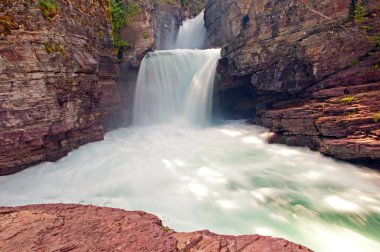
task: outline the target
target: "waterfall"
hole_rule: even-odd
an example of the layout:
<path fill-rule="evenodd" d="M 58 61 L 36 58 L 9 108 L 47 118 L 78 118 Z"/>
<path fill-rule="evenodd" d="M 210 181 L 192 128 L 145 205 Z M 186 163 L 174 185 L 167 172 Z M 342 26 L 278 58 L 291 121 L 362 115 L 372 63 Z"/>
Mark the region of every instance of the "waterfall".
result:
<path fill-rule="evenodd" d="M 202 49 L 204 48 L 204 44 L 206 37 L 206 29 L 204 25 L 204 12 L 202 11 L 198 16 L 193 19 L 189 19 L 184 21 L 179 31 L 175 45 L 175 48 L 183 49 L 187 48 L 188 49 Z"/>
<path fill-rule="evenodd" d="M 220 49 L 215 49 L 199 50 L 194 48 L 202 48 L 205 40 L 205 31 L 202 11 L 195 19 L 186 20 L 180 29 L 176 44 L 177 49 L 150 52 L 145 56 L 141 64 L 137 82 L 134 107 L 133 123 L 137 125 L 145 125 L 168 122 L 179 119 L 191 123 L 199 125 L 206 124 L 210 119 L 212 104 L 213 87 L 217 62 L 220 57 Z"/>

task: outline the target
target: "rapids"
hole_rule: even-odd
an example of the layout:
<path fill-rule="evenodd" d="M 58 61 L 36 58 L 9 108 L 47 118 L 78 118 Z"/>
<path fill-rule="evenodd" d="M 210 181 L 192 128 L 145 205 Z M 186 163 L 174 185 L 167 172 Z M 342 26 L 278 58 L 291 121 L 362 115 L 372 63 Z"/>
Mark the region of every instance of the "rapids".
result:
<path fill-rule="evenodd" d="M 204 128 L 189 126 L 182 123 L 159 124 L 148 126 L 136 126 L 116 130 L 107 134 L 103 142 L 89 144 L 74 151 L 56 163 L 43 163 L 17 174 L 0 178 L 0 205 L 20 205 L 36 203 L 79 203 L 122 208 L 129 210 L 142 210 L 158 215 L 166 225 L 179 231 L 191 231 L 205 229 L 224 234 L 249 234 L 256 233 L 282 237 L 309 247 L 318 252 L 348 251 L 353 252 L 380 252 L 379 228 L 380 224 L 380 177 L 378 173 L 333 160 L 311 151 L 279 145 L 269 145 L 265 143 L 266 130 L 256 126 L 249 126 L 236 122 L 227 122 L 221 125 Z"/>

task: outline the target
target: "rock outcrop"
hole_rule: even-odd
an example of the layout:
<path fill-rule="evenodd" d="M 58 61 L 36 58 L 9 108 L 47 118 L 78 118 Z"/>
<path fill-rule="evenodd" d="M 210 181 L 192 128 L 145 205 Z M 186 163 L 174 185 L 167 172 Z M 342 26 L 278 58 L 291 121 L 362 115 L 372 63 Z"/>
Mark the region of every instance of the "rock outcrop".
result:
<path fill-rule="evenodd" d="M 108 0 L 58 0 L 55 5 L 44 5 L 42 1 L 1 1 L 0 6 L 0 175 L 13 173 L 33 164 L 47 160 L 54 161 L 81 145 L 86 143 L 103 139 L 103 121 L 106 111 L 114 109 L 120 105 L 120 99 L 114 79 L 119 72 L 113 63 L 113 44 Z"/>
<path fill-rule="evenodd" d="M 22 251 L 161 251 L 165 252 L 176 251 L 203 251 L 216 252 L 220 251 L 279 252 L 312 252 L 309 249 L 282 239 L 261 236 L 257 235 L 231 236 L 216 235 L 208 231 L 202 231 L 190 233 L 177 233 L 163 226 L 161 220 L 155 216 L 142 212 L 129 212 L 118 209 L 76 205 L 37 205 L 11 208 L 7 207 L 0 207 L 0 250 L 5 252 Z"/>
<path fill-rule="evenodd" d="M 380 0 L 361 1 L 341 0 L 337 1 L 265 0 L 256 1 L 244 0 L 229 0 L 225 1 L 209 0 L 206 10 L 205 17 L 209 40 L 212 45 L 223 46 L 222 55 L 218 68 L 223 81 L 218 87 L 219 107 L 227 118 L 249 118 L 250 122 L 268 127 L 276 133 L 271 142 L 300 146 L 306 146 L 330 156 L 349 161 L 362 161 L 379 164 L 380 158 L 380 66 L 379 38 L 380 34 Z M 355 8 L 366 10 L 355 16 Z"/>

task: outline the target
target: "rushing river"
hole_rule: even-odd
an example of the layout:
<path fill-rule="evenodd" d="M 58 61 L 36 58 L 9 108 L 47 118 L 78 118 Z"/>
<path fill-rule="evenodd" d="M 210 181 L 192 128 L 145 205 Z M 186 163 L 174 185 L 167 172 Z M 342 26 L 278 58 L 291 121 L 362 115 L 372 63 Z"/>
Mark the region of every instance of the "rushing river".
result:
<path fill-rule="evenodd" d="M 205 229 L 224 234 L 248 234 L 255 233 L 283 237 L 321 252 L 349 251 L 356 252 L 380 252 L 380 177 L 378 173 L 335 161 L 308 150 L 277 145 L 265 144 L 266 129 L 234 123 L 205 128 L 189 127 L 185 125 L 172 123 L 151 126 L 120 129 L 107 134 L 105 141 L 84 146 L 55 163 L 45 163 L 11 176 L 0 178 L 0 205 L 16 205 L 59 202 L 92 204 L 115 207 L 131 210 L 143 210 L 157 215 L 163 219 L 166 225 L 179 231 L 190 231 Z"/>
<path fill-rule="evenodd" d="M 143 210 L 157 215 L 170 227 L 178 231 L 190 231 L 206 229 L 219 233 L 240 235 L 257 233 L 285 238 L 309 247 L 318 252 L 380 252 L 380 174 L 363 168 L 336 161 L 305 149 L 266 144 L 267 130 L 256 126 L 248 126 L 241 122 L 226 122 L 209 126 L 216 63 L 220 55 L 220 49 L 199 50 L 179 49 L 149 53 L 142 62 L 137 85 L 134 113 L 134 126 L 109 132 L 104 141 L 83 146 L 56 163 L 44 163 L 14 175 L 0 178 L 0 205 L 12 206 L 37 203 L 77 203 L 116 207 L 131 210 Z M 183 44 L 198 35 L 193 49 L 200 48 L 199 43 L 204 35 L 203 16 L 184 24 L 187 32 L 180 31 L 177 44 Z"/>

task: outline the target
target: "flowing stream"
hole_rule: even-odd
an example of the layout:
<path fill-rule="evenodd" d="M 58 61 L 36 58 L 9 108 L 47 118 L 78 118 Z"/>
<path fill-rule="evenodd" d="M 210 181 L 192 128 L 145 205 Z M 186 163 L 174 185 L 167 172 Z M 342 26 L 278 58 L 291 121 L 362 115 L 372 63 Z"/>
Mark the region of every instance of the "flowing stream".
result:
<path fill-rule="evenodd" d="M 36 203 L 80 203 L 123 208 L 129 210 L 143 210 L 157 215 L 170 227 L 178 231 L 190 231 L 206 229 L 219 233 L 237 235 L 254 233 L 282 237 L 309 247 L 317 252 L 380 252 L 380 173 L 337 161 L 305 149 L 276 145 L 268 145 L 265 140 L 268 134 L 265 128 L 245 125 L 241 122 L 227 122 L 205 127 L 209 121 L 215 68 L 220 53 L 219 49 L 200 50 L 179 49 L 153 52 L 146 56 L 142 64 L 137 85 L 135 106 L 134 125 L 107 133 L 104 141 L 83 146 L 57 162 L 53 163 L 46 162 L 14 175 L 0 178 L 0 205 L 12 206 Z M 180 32 L 178 40 L 189 34 Z"/>

